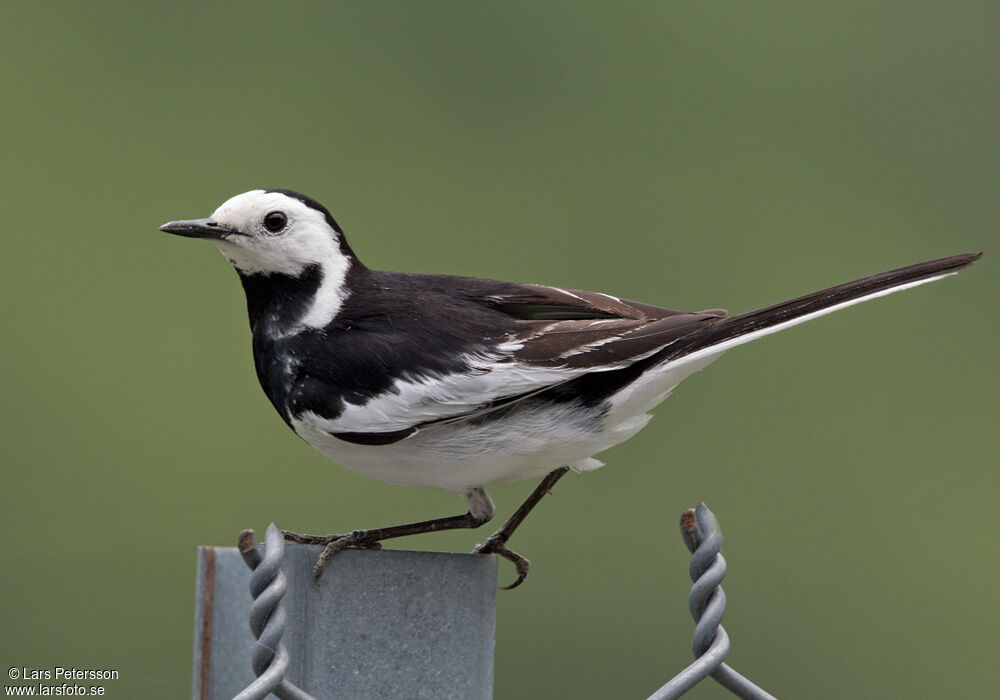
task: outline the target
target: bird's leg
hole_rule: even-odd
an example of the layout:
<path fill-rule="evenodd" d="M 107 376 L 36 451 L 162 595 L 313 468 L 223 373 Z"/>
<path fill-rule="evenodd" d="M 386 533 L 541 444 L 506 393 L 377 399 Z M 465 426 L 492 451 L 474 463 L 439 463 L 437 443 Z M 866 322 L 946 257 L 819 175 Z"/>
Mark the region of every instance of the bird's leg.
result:
<path fill-rule="evenodd" d="M 543 497 L 547 494 L 561 477 L 569 471 L 569 467 L 561 467 L 548 474 L 504 524 L 501 528 L 488 537 L 484 543 L 479 545 L 474 549 L 472 553 L 494 553 L 514 563 L 518 574 L 515 582 L 502 588 L 506 590 L 515 588 L 523 582 L 529 570 L 530 564 L 528 559 L 512 551 L 505 546 L 512 534 Z"/>
<path fill-rule="evenodd" d="M 465 493 L 470 509 L 465 514 L 382 528 L 365 530 L 357 530 L 344 534 L 319 535 L 299 534 L 282 529 L 283 536 L 286 540 L 299 543 L 324 545 L 325 549 L 320 555 L 314 568 L 314 576 L 318 579 L 327 560 L 345 548 L 380 548 L 381 541 L 398 537 L 456 529 L 469 528 L 478 528 L 493 518 L 494 504 L 483 488 L 474 488 Z"/>

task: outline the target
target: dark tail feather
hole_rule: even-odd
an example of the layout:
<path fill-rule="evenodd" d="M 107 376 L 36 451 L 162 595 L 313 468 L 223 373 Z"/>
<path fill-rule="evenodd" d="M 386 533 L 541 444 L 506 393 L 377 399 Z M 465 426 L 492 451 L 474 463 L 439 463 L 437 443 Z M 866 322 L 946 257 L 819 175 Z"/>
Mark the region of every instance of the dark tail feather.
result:
<path fill-rule="evenodd" d="M 911 265 L 838 285 L 797 298 L 728 318 L 716 324 L 687 336 L 667 348 L 671 361 L 729 341 L 735 345 L 808 319 L 809 315 L 832 311 L 837 307 L 890 293 L 898 288 L 954 273 L 970 265 L 982 256 L 981 252 L 952 256 Z"/>

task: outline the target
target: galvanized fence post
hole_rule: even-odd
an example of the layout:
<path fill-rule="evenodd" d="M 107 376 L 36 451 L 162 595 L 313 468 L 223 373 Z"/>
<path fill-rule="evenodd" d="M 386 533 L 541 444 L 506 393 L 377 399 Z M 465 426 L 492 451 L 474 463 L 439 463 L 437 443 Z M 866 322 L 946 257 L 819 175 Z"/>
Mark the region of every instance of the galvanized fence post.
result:
<path fill-rule="evenodd" d="M 194 700 L 252 700 L 272 694 L 283 700 L 381 698 L 409 698 L 486 700 L 492 697 L 497 565 L 495 556 L 385 550 L 344 550 L 316 583 L 311 570 L 322 547 L 284 543 L 276 526 L 270 526 L 262 553 L 253 543 L 250 531 L 242 534 L 240 549 L 203 547 L 199 551 L 193 694 Z"/>

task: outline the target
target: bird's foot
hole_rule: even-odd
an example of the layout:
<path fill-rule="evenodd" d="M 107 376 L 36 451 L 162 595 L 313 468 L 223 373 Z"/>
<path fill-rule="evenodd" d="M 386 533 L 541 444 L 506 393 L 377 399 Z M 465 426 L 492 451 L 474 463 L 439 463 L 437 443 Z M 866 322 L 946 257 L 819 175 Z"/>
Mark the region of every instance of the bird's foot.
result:
<path fill-rule="evenodd" d="M 381 543 L 371 532 L 364 530 L 358 530 L 345 534 L 316 535 L 302 534 L 281 530 L 285 540 L 304 544 L 323 545 L 325 548 L 318 558 L 313 570 L 314 579 L 318 581 L 322 574 L 324 566 L 329 559 L 346 548 L 381 549 Z"/>
<path fill-rule="evenodd" d="M 514 589 L 524 581 L 529 571 L 530 563 L 528 559 L 506 547 L 506 538 L 501 530 L 486 539 L 484 543 L 477 545 L 471 553 L 478 554 L 488 554 L 493 553 L 515 564 L 518 576 L 516 580 L 510 585 L 501 587 L 504 591 Z"/>

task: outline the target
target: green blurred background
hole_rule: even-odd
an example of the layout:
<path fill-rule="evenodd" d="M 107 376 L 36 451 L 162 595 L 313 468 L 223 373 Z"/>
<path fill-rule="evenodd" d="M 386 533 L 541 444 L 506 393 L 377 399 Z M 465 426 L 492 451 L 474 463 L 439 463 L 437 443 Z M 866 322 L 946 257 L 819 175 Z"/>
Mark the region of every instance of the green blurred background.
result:
<path fill-rule="evenodd" d="M 3 157 L 2 295 L 0 661 L 5 666 L 118 668 L 124 679 L 107 685 L 111 698 L 189 697 L 196 545 L 231 545 L 240 529 L 270 522 L 307 533 L 384 525 L 459 512 L 463 502 L 452 494 L 404 489 L 360 478 L 328 462 L 285 428 L 255 383 L 241 289 L 214 247 L 157 233 L 165 220 L 206 216 L 228 196 L 259 186 L 294 187 L 332 209 L 361 258 L 373 267 L 469 275 L 594 289 L 678 308 L 748 309 L 884 269 L 952 253 L 986 249 L 987 258 L 958 277 L 858 307 L 740 349 L 681 386 L 642 435 L 604 455 L 605 469 L 565 479 L 514 539 L 535 566 L 525 587 L 499 596 L 496 698 L 644 698 L 690 660 L 687 559 L 675 525 L 681 510 L 705 498 L 726 532 L 731 662 L 775 694 L 791 698 L 997 698 L 999 448 L 997 398 L 1000 61 L 997 3 L 947 3 L 531 3 L 226 4 L 6 3 L 0 15 Z M 421 537 L 397 546 L 467 551 L 486 534 L 463 532 Z M 531 483 L 491 488 L 501 518 L 518 505 Z M 728 698 L 720 688 L 704 685 L 691 698 Z"/>

